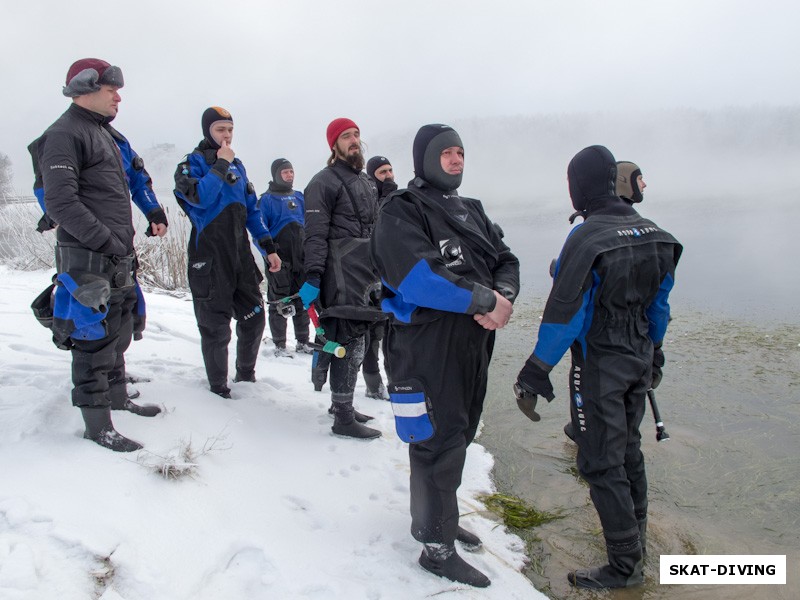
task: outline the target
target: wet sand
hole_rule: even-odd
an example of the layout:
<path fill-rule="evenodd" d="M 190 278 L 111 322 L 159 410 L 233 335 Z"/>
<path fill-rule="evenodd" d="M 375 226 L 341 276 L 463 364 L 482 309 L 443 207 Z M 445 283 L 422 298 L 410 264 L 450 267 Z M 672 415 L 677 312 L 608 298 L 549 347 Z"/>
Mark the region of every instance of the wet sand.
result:
<path fill-rule="evenodd" d="M 600 593 L 571 589 L 565 577 L 569 570 L 606 562 L 601 528 L 584 483 L 575 475 L 575 445 L 562 433 L 569 416 L 567 401 L 568 354 L 551 374 L 557 399 L 538 405 L 542 420 L 533 424 L 518 411 L 510 388 L 533 344 L 544 303 L 542 298 L 519 299 L 511 325 L 498 335 L 484 414 L 484 427 L 478 440 L 496 456 L 495 477 L 499 490 L 520 496 L 539 509 L 560 513 L 564 518 L 520 534 L 528 543 L 531 562 L 527 574 L 538 589 L 554 598 L 580 597 L 591 598 L 795 598 L 800 590 L 800 324 L 755 324 L 742 318 L 726 319 L 675 307 L 665 342 L 666 363 L 663 381 L 655 395 L 671 441 L 657 443 L 651 410 L 646 412 L 642 430 L 649 484 L 648 556 L 645 563 L 646 584 L 634 589 Z M 660 554 L 786 554 L 788 577 L 786 586 L 696 586 L 658 585 Z"/>

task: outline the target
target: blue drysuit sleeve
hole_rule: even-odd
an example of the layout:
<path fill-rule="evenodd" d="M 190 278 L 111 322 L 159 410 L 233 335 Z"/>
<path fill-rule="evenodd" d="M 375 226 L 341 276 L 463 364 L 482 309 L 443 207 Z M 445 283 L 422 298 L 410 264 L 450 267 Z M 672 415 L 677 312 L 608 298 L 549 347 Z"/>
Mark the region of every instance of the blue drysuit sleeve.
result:
<path fill-rule="evenodd" d="M 573 343 L 577 340 L 581 343 L 585 357 L 585 338 L 593 319 L 595 291 L 601 282 L 597 273 L 592 272 L 577 300 L 568 306 L 557 300 L 553 291 L 548 300 L 538 334 L 537 342 L 532 357 L 534 361 L 547 371 L 557 364 Z M 570 318 L 565 322 L 552 320 L 550 316 L 553 312 L 571 314 Z M 557 274 L 554 283 L 554 291 L 557 283 Z"/>
<path fill-rule="evenodd" d="M 655 345 L 660 345 L 663 341 L 667 328 L 670 317 L 669 295 L 674 283 L 674 279 L 671 273 L 667 273 L 661 283 L 658 291 L 654 300 L 646 309 L 646 314 L 649 321 L 649 328 L 648 333 Z"/>
<path fill-rule="evenodd" d="M 271 238 L 269 230 L 265 224 L 262 213 L 258 207 L 258 198 L 251 183 L 247 177 L 244 166 L 240 161 L 238 165 L 244 175 L 245 183 L 246 197 L 245 201 L 247 212 L 247 227 L 253 239 L 258 242 L 266 238 Z"/>
<path fill-rule="evenodd" d="M 223 159 L 218 159 L 210 169 L 202 155 L 197 153 L 191 153 L 184 162 L 176 174 L 176 184 L 175 193 L 178 198 L 198 208 L 208 209 L 216 204 L 224 184 L 224 178 L 231 163 Z"/>
<path fill-rule="evenodd" d="M 140 158 L 129 144 L 117 141 L 119 147 L 122 155 L 132 200 L 142 213 L 146 216 L 152 211 L 161 207 L 152 188 L 152 181 Z"/>
<path fill-rule="evenodd" d="M 384 283 L 396 296 L 382 300 L 382 308 L 393 313 L 399 319 L 409 322 L 411 314 L 417 307 L 467 314 L 483 314 L 494 309 L 496 299 L 492 290 L 463 276 L 454 273 L 447 268 L 439 248 L 427 237 L 414 205 L 397 197 L 384 203 L 377 221 L 371 244 L 373 258 Z"/>

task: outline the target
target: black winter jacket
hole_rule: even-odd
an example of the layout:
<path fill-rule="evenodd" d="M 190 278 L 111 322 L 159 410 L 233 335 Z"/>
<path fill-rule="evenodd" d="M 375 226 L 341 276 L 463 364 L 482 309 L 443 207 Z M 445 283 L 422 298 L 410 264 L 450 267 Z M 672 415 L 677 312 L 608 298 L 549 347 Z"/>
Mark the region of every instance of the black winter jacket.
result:
<path fill-rule="evenodd" d="M 42 174 L 45 193 L 44 201 L 47 214 L 60 225 L 57 231 L 57 242 L 79 246 L 108 254 L 123 256 L 132 254 L 134 231 L 129 190 L 119 149 L 111 135 L 104 127 L 109 119 L 73 103 L 65 113 L 47 129 L 38 142 L 38 161 Z"/>
<path fill-rule="evenodd" d="M 377 188 L 365 173 L 353 169 L 338 159 L 333 165 L 322 170 L 313 177 L 304 191 L 305 199 L 305 223 L 304 264 L 307 277 L 321 277 L 325 270 L 329 240 L 348 238 L 367 238 L 371 236 L 377 212 Z M 345 183 L 350 191 L 350 196 L 345 188 Z"/>

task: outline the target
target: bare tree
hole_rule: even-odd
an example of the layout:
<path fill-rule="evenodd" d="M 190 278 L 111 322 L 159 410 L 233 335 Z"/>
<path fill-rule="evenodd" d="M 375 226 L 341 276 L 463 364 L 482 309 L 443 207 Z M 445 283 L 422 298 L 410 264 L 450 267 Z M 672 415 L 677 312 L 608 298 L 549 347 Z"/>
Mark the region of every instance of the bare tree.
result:
<path fill-rule="evenodd" d="M 0 202 L 6 202 L 9 197 L 14 196 L 13 181 L 13 167 L 11 159 L 4 153 L 0 152 Z"/>

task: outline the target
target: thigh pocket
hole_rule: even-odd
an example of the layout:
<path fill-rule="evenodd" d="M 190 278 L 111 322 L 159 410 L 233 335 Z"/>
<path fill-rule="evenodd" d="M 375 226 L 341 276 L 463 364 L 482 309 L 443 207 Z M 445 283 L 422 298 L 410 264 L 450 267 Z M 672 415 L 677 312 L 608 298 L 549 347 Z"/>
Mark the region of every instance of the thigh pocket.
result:
<path fill-rule="evenodd" d="M 417 443 L 425 441 L 434 436 L 435 428 L 431 403 L 425 392 L 424 388 L 419 381 L 413 379 L 402 382 L 392 382 L 389 386 L 389 392 L 395 420 L 396 431 L 401 440 L 407 443 Z"/>
<path fill-rule="evenodd" d="M 189 263 L 188 272 L 188 278 L 191 292 L 194 300 L 210 300 L 213 296 L 213 289 L 212 272 L 213 260 L 210 256 L 209 258 L 199 258 L 194 260 Z"/>
<path fill-rule="evenodd" d="M 280 299 L 289 296 L 291 292 L 290 291 L 292 279 L 292 275 L 287 266 L 286 263 L 283 263 L 280 270 L 274 273 L 268 272 L 267 277 L 274 294 Z"/>

